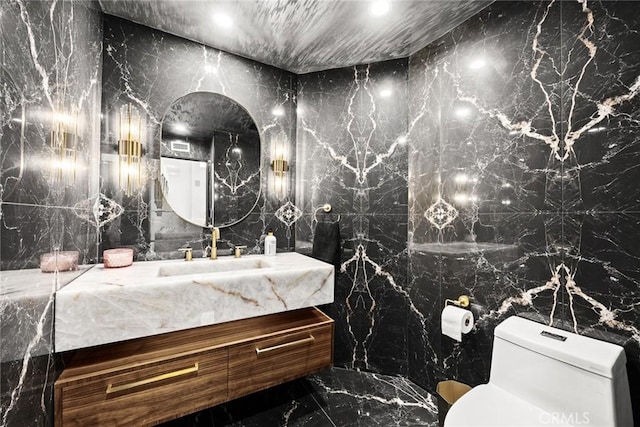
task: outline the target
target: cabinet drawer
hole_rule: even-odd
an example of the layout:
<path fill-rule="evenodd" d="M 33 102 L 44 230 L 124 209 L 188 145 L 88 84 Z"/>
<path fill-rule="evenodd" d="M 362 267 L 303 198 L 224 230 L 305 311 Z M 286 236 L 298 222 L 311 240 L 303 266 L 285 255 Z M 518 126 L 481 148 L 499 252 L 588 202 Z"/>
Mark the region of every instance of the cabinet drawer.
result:
<path fill-rule="evenodd" d="M 65 426 L 138 426 L 151 425 L 197 411 L 227 400 L 227 349 L 209 351 L 183 357 L 179 357 L 143 366 L 138 369 L 124 373 L 116 371 L 106 375 L 56 386 L 56 395 L 57 409 L 62 414 L 57 420 Z"/>
<path fill-rule="evenodd" d="M 315 372 L 332 364 L 333 354 L 333 323 L 272 337 L 247 344 L 235 346 L 229 349 L 229 398 L 231 399 L 273 386 Z"/>

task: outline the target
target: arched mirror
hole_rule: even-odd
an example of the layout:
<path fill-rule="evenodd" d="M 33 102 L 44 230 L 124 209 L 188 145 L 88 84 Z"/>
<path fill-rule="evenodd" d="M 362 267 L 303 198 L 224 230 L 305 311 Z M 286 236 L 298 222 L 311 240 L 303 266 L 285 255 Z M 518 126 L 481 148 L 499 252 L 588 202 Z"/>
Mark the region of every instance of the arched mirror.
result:
<path fill-rule="evenodd" d="M 174 101 L 162 120 L 161 162 L 161 185 L 164 197 L 176 214 L 188 222 L 204 227 L 232 225 L 242 220 L 253 210 L 260 196 L 261 182 L 261 158 L 260 137 L 256 124 L 246 110 L 235 101 L 223 95 L 209 92 L 192 92 Z"/>

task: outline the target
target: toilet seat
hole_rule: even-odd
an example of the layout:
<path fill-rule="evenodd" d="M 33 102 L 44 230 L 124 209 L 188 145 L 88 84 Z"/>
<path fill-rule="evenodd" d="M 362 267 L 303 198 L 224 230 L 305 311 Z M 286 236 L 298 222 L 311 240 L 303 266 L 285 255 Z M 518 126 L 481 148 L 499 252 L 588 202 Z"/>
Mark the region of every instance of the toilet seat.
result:
<path fill-rule="evenodd" d="M 444 427 L 524 427 L 552 426 L 571 427 L 571 424 L 562 423 L 560 419 L 537 407 L 528 403 L 496 386 L 490 383 L 475 387 L 464 395 L 452 405 L 445 419 Z"/>

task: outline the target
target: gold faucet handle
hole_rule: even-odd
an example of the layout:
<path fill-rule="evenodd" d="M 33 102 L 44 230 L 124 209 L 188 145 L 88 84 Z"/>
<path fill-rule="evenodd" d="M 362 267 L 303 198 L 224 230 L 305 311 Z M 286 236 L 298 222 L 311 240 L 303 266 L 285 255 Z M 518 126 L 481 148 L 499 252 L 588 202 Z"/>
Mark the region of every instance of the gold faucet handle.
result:
<path fill-rule="evenodd" d="M 244 249 L 245 249 L 248 247 L 245 245 L 241 246 L 235 246 L 234 254 L 235 258 L 240 258 L 242 253 L 241 251 Z"/>
<path fill-rule="evenodd" d="M 217 240 L 220 239 L 220 229 L 217 227 L 213 227 L 211 228 L 212 232 L 211 251 L 210 258 L 213 260 L 217 259 Z"/>
<path fill-rule="evenodd" d="M 193 252 L 193 248 L 189 247 L 185 247 L 187 248 L 179 248 L 178 250 L 185 253 L 185 261 L 190 261 L 192 260 Z"/>

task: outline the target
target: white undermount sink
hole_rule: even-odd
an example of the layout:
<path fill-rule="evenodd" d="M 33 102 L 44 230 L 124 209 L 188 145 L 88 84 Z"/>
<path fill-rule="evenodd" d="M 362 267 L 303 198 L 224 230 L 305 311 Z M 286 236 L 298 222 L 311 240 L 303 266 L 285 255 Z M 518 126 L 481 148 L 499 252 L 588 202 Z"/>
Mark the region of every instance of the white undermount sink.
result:
<path fill-rule="evenodd" d="M 249 256 L 244 258 L 219 258 L 216 260 L 198 260 L 197 262 L 189 261 L 177 261 L 159 266 L 158 271 L 158 277 L 164 277 L 225 272 L 242 271 L 273 267 L 263 258 Z"/>
<path fill-rule="evenodd" d="M 56 293 L 55 316 L 55 350 L 59 352 L 231 321 L 331 303 L 334 299 L 334 269 L 331 265 L 297 253 L 280 253 L 275 256 L 247 255 L 240 258 L 220 257 L 216 260 L 200 258 L 189 261 L 176 260 L 136 262 L 125 268 L 106 268 L 100 264 L 95 266 Z"/>

